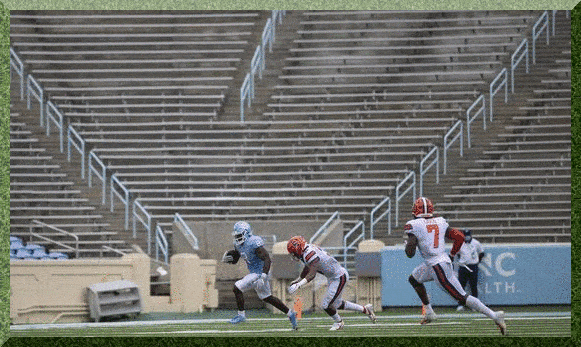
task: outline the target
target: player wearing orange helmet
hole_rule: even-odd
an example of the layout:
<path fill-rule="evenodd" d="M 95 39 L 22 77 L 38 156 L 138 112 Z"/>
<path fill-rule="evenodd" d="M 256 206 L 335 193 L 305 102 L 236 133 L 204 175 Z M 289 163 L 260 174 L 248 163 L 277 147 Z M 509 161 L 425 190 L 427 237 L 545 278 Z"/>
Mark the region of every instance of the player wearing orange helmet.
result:
<path fill-rule="evenodd" d="M 415 202 L 412 208 L 413 219 L 407 222 L 403 228 L 407 236 L 405 251 L 409 258 L 414 257 L 417 247 L 425 261 L 415 268 L 409 278 L 410 283 L 422 301 L 425 311 L 421 324 L 425 324 L 435 320 L 436 316 L 431 306 L 425 287 L 423 283 L 434 280 L 461 305 L 466 306 L 485 315 L 495 321 L 503 335 L 507 332 L 503 311 L 494 312 L 486 306 L 478 299 L 466 293 L 460 284 L 453 270 L 451 260 L 458 252 L 464 241 L 464 234 L 456 229 L 450 227 L 444 218 L 434 216 L 434 207 L 432 201 L 424 197 L 420 197 Z M 447 255 L 444 248 L 445 238 L 452 239 L 454 243 L 451 252 Z"/>
<path fill-rule="evenodd" d="M 305 264 L 305 266 L 298 279 L 294 280 L 288 290 L 290 294 L 295 293 L 300 287 L 314 279 L 318 272 L 328 278 L 328 288 L 326 296 L 323 299 L 321 306 L 329 316 L 333 318 L 334 322 L 330 330 L 339 330 L 343 328 L 344 322 L 336 310 L 341 309 L 355 311 L 367 314 L 371 321 L 375 323 L 376 319 L 371 304 L 363 306 L 342 299 L 342 293 L 349 279 L 348 271 L 340 265 L 338 261 L 318 246 L 307 243 L 305 239 L 301 236 L 294 236 L 287 242 L 287 251 L 295 260 L 299 260 Z"/>

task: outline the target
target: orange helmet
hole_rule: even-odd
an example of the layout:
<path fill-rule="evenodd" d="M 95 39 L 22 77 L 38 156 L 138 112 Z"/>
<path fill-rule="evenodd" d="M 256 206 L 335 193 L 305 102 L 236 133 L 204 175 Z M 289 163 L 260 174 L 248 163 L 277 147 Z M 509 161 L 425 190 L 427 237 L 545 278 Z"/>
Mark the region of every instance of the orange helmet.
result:
<path fill-rule="evenodd" d="M 415 218 L 426 218 L 433 217 L 434 207 L 432 201 L 429 199 L 424 197 L 420 197 L 415 201 L 412 209 L 412 213 Z"/>
<path fill-rule="evenodd" d="M 305 249 L 306 245 L 306 240 L 301 236 L 294 236 L 288 241 L 287 245 L 287 249 L 288 253 L 292 255 L 294 258 L 299 259 L 302 257 L 304 249 Z"/>

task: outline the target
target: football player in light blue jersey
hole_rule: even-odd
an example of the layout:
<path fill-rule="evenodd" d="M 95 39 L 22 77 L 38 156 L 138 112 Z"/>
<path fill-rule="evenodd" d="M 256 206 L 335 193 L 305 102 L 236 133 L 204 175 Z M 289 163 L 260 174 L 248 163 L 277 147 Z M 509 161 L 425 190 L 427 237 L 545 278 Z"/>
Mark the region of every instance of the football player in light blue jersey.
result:
<path fill-rule="evenodd" d="M 231 319 L 229 323 L 236 324 L 246 321 L 244 306 L 244 298 L 243 293 L 249 290 L 254 289 L 261 300 L 275 307 L 287 315 L 291 323 L 294 330 L 298 328 L 297 324 L 296 313 L 288 308 L 281 300 L 271 294 L 269 270 L 270 272 L 271 260 L 269 255 L 264 247 L 264 243 L 261 237 L 253 235 L 251 226 L 246 221 L 238 221 L 234 226 L 233 236 L 235 249 L 224 253 L 222 261 L 226 263 L 236 264 L 240 257 L 246 261 L 249 273 L 241 279 L 235 282 L 233 289 L 235 295 L 238 311 L 238 315 Z"/>

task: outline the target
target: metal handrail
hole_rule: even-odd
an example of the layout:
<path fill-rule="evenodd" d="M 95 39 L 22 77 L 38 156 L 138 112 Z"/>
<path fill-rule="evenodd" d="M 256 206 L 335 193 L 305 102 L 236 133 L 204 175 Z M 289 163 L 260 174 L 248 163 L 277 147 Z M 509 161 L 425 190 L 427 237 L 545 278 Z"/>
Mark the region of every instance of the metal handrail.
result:
<path fill-rule="evenodd" d="M 282 23 L 282 16 L 284 16 L 287 11 L 273 10 L 271 14 L 271 18 L 268 18 L 262 33 L 261 42 L 257 47 L 251 62 L 251 71 L 246 76 L 240 90 L 240 120 L 243 124 L 245 120 L 244 111 L 244 103 L 247 102 L 247 107 L 251 107 L 251 102 L 255 96 L 255 88 L 254 77 L 257 72 L 262 80 L 262 72 L 265 68 L 266 60 L 266 55 L 265 51 L 268 44 L 269 53 L 272 53 L 272 45 L 275 40 L 275 32 L 276 20 L 278 19 L 279 23 Z"/>
<path fill-rule="evenodd" d="M 463 124 L 461 120 L 458 120 L 452 128 L 448 131 L 444 137 L 444 145 L 443 152 L 444 150 L 443 161 L 443 173 L 447 175 L 447 152 L 449 148 L 453 145 L 456 140 L 460 139 L 459 144 L 460 142 L 460 156 L 463 156 Z M 460 127 L 460 131 L 448 142 L 448 139 L 457 127 Z"/>
<path fill-rule="evenodd" d="M 515 71 L 522 59 L 526 57 L 526 73 L 529 74 L 529 58 L 528 39 L 524 38 L 522 42 L 511 56 L 511 90 L 514 94 L 514 77 Z M 522 52 L 519 54 L 519 53 L 522 48 Z"/>
<path fill-rule="evenodd" d="M 256 49 L 252 59 L 251 60 L 251 73 L 253 77 L 256 73 L 258 70 L 259 78 L 262 79 L 262 71 L 264 70 L 263 66 L 264 62 L 264 56 L 261 52 L 261 45 L 258 45 Z M 252 93 L 252 96 L 254 96 L 254 93 Z"/>
<path fill-rule="evenodd" d="M 344 267 L 347 267 L 347 251 L 348 249 L 352 249 L 355 244 L 365 237 L 365 225 L 363 221 L 360 221 L 344 236 L 343 241 L 343 247 L 344 263 Z M 353 240 L 350 244 L 347 244 L 347 240 L 351 235 L 352 234 L 359 229 L 360 228 L 361 228 L 361 232 L 359 236 Z"/>
<path fill-rule="evenodd" d="M 10 67 L 19 75 L 20 79 L 20 84 L 21 100 L 24 100 L 24 87 L 25 85 L 24 81 L 25 77 L 24 72 L 24 65 L 12 47 L 10 47 Z"/>
<path fill-rule="evenodd" d="M 179 213 L 174 214 L 174 223 L 179 223 L 185 229 L 186 233 L 186 237 L 192 246 L 194 250 L 199 250 L 199 243 L 197 238 L 194 234 L 191 229 L 187 224 Z"/>
<path fill-rule="evenodd" d="M 426 173 L 432 166 L 436 165 L 436 183 L 439 184 L 439 148 L 435 145 L 424 157 L 420 162 L 419 175 L 420 176 L 419 181 L 419 192 L 420 196 L 423 196 L 423 178 Z M 424 164 L 435 152 L 435 157 L 429 165 L 424 169 Z"/>
<path fill-rule="evenodd" d="M 494 121 L 493 120 L 493 99 L 497 92 L 504 86 L 505 88 L 505 103 L 509 102 L 508 101 L 508 90 L 507 73 L 507 69 L 503 68 L 493 81 L 491 82 L 489 90 L 490 94 L 489 95 L 490 122 Z M 503 80 L 495 87 L 496 83 L 501 79 Z"/>
<path fill-rule="evenodd" d="M 103 252 L 102 250 L 113 252 L 118 254 L 123 255 L 121 256 L 128 254 L 117 249 L 115 249 L 109 246 L 103 244 L 101 252 L 101 257 L 103 257 Z"/>
<path fill-rule="evenodd" d="M 339 219 L 340 216 L 339 211 L 335 211 L 331 217 L 321 226 L 309 240 L 309 243 L 313 243 L 319 235 L 325 231 L 328 226 L 332 223 L 334 219 Z"/>
<path fill-rule="evenodd" d="M 32 232 L 33 226 L 30 226 L 29 229 L 31 236 L 35 236 L 40 238 L 46 241 L 52 242 L 62 247 L 70 249 L 76 251 L 76 258 L 80 257 L 79 256 L 79 237 L 76 235 L 56 227 L 37 220 L 32 220 L 32 222 L 36 224 L 40 227 L 45 227 L 63 234 L 66 236 L 72 237 L 75 241 L 76 247 L 72 247 L 67 245 L 51 239 L 45 236 Z"/>
<path fill-rule="evenodd" d="M 70 163 L 71 159 L 71 144 L 76 148 L 81 155 L 81 178 L 84 179 L 85 177 L 85 142 L 73 127 L 69 124 L 68 131 L 68 146 L 67 159 Z M 74 141 L 75 138 L 78 142 L 78 146 Z"/>
<path fill-rule="evenodd" d="M 164 232 L 158 224 L 156 228 L 155 241 L 156 239 L 155 248 L 155 252 L 156 260 L 159 261 L 159 252 L 161 251 L 164 257 L 165 264 L 166 263 L 168 263 L 169 255 L 169 247 L 168 242 L 164 234 Z"/>
<path fill-rule="evenodd" d="M 96 176 L 101 179 L 102 183 L 102 204 L 104 205 L 106 202 L 106 191 L 107 183 L 106 181 L 107 177 L 106 173 L 107 169 L 105 165 L 93 150 L 89 153 L 88 166 L 88 186 L 92 188 L 92 173 L 95 173 Z M 97 168 L 93 167 L 93 161 L 99 165 L 101 173 Z"/>
<path fill-rule="evenodd" d="M 44 124 L 44 92 L 42 88 L 30 73 L 27 77 L 27 109 L 31 109 L 31 95 L 35 97 L 39 101 L 40 107 L 40 126 L 42 127 Z M 32 88 L 32 87 L 36 87 L 36 91 Z"/>
<path fill-rule="evenodd" d="M 129 190 L 125 187 L 117 177 L 113 173 L 110 180 L 110 208 L 111 212 L 114 212 L 114 196 L 117 196 L 125 206 L 125 230 L 129 230 L 129 212 L 130 198 L 131 198 Z M 124 196 L 120 194 L 120 193 L 116 191 L 115 186 L 116 186 L 122 190 L 124 194 Z M 134 220 L 133 228 L 133 232 L 134 238 L 136 235 L 135 226 L 135 222 Z"/>
<path fill-rule="evenodd" d="M 534 24 L 532 32 L 532 56 L 533 64 L 536 64 L 536 41 L 541 34 L 543 30 L 546 30 L 546 44 L 549 45 L 549 20 L 548 11 L 544 11 L 535 24 Z M 537 27 L 542 26 L 539 28 Z"/>
<path fill-rule="evenodd" d="M 478 116 L 482 115 L 483 121 L 483 129 L 486 130 L 486 115 L 485 100 L 484 95 L 480 95 L 476 101 L 467 109 L 466 114 L 466 118 L 467 130 L 466 128 L 467 135 L 467 139 L 468 147 L 471 148 L 471 136 L 470 134 L 471 124 Z M 482 104 L 478 110 L 473 117 L 469 117 L 472 111 L 480 102 Z"/>
<path fill-rule="evenodd" d="M 252 73 L 248 73 L 245 78 L 241 87 L 240 92 L 240 121 L 244 123 L 244 104 L 246 100 L 248 109 L 251 105 L 251 92 L 252 88 L 251 84 L 253 81 Z"/>
<path fill-rule="evenodd" d="M 416 195 L 416 175 L 414 171 L 410 171 L 402 181 L 396 186 L 395 195 L 395 226 L 398 226 L 399 222 L 399 201 L 413 188 L 413 197 L 417 196 Z M 410 179 L 413 179 L 413 183 L 409 187 L 405 189 L 401 195 L 399 193 L 400 188 Z"/>
<path fill-rule="evenodd" d="M 388 234 L 391 235 L 391 202 L 390 197 L 386 197 L 377 205 L 373 208 L 370 214 L 370 239 L 373 240 L 374 238 L 374 229 L 375 225 L 379 223 L 387 214 L 388 218 Z M 376 220 L 374 217 L 375 213 L 386 203 L 388 204 L 387 210 L 382 213 Z"/>
<path fill-rule="evenodd" d="M 46 106 L 46 135 L 50 137 L 50 120 L 56 126 L 59 131 L 59 136 L 60 152 L 63 153 L 64 151 L 64 116 L 51 101 L 47 101 Z"/>
<path fill-rule="evenodd" d="M 140 221 L 145 228 L 147 232 L 147 251 L 148 255 L 151 255 L 151 248 L 152 234 L 151 236 L 152 228 L 152 217 L 145 209 L 136 198 L 133 204 L 133 238 L 136 238 L 136 221 Z M 138 214 L 138 210 L 141 211 L 147 220 L 145 220 Z"/>

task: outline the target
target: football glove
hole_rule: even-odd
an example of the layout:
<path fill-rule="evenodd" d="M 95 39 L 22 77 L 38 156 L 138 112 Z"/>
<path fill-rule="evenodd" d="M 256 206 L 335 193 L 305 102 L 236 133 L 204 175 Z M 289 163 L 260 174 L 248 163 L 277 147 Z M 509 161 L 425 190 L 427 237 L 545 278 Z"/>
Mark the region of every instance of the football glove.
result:
<path fill-rule="evenodd" d="M 227 251 L 223 254 L 222 261 L 224 263 L 232 264 L 236 264 L 240 257 L 240 253 L 235 250 L 231 250 Z"/>
<path fill-rule="evenodd" d="M 289 294 L 293 294 L 303 285 L 307 283 L 307 280 L 303 278 L 298 282 L 291 285 L 288 290 Z"/>

